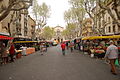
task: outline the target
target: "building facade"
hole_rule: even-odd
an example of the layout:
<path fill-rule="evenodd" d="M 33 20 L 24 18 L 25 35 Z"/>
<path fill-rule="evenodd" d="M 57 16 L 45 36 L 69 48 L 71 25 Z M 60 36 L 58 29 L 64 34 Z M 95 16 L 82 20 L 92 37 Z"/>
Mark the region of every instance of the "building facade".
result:
<path fill-rule="evenodd" d="M 17 37 L 28 38 L 34 39 L 33 38 L 35 35 L 35 21 L 29 16 L 27 15 L 29 14 L 22 14 L 19 12 L 15 12 L 11 11 L 9 15 L 4 19 L 0 22 L 0 34 L 6 34 L 13 37 Z"/>
<path fill-rule="evenodd" d="M 25 9 L 20 9 L 20 11 L 19 8 L 24 8 L 22 7 L 29 5 L 27 3 L 23 2 L 24 3 L 19 3 L 13 6 L 12 8 L 17 9 L 18 9 L 18 10 L 11 10 L 9 14 L 0 22 L 0 34 L 8 34 L 10 36 L 14 37 L 18 37 L 29 38 L 29 32 L 28 34 L 29 30 L 28 29 L 30 25 L 34 25 L 35 26 L 33 23 L 33 22 L 30 21 L 31 24 L 28 25 L 29 21 L 30 20 L 32 19 L 29 19 L 28 13 L 28 9 L 27 8 Z M 3 0 L 1 1 L 0 2 L 0 11 L 4 8 L 2 7 L 6 7 L 7 9 L 8 5 L 10 5 L 10 1 L 9 3 L 10 0 Z"/>
<path fill-rule="evenodd" d="M 101 35 L 109 35 L 120 34 L 120 26 L 119 26 L 115 23 L 114 22 L 114 21 L 108 12 L 109 11 L 100 8 L 98 4 L 96 7 L 96 10 L 94 14 L 97 14 L 96 21 L 95 25 L 96 24 L 97 25 L 96 28 L 100 36 Z M 113 17 L 114 15 L 117 20 L 117 16 L 115 12 L 112 8 L 113 8 L 113 2 L 112 1 L 106 4 L 108 8 L 109 7 L 110 8 L 113 15 Z M 120 13 L 120 6 L 117 7 L 119 11 Z"/>
<path fill-rule="evenodd" d="M 93 22 L 91 18 L 87 18 L 83 20 L 82 25 L 83 23 L 82 30 L 82 36 L 86 37 L 87 36 L 93 36 L 92 25 L 93 27 Z"/>
<path fill-rule="evenodd" d="M 36 23 L 34 19 L 32 19 L 29 15 L 28 18 L 28 37 L 32 39 L 35 39 L 36 35 L 35 37 L 35 29 Z"/>
<path fill-rule="evenodd" d="M 15 28 L 14 30 L 15 26 L 15 21 L 14 23 L 15 17 L 15 13 L 12 11 L 11 11 L 8 16 L 1 21 L 1 29 L 0 33 L 10 34 L 9 35 L 11 36 L 15 34 L 14 32 L 13 34 L 13 30 L 15 33 Z"/>
<path fill-rule="evenodd" d="M 62 35 L 62 31 L 64 30 L 64 28 L 60 26 L 55 26 L 57 27 L 54 27 L 55 34 L 54 39 L 58 40 L 58 42 L 60 42 L 65 39 L 64 38 Z"/>

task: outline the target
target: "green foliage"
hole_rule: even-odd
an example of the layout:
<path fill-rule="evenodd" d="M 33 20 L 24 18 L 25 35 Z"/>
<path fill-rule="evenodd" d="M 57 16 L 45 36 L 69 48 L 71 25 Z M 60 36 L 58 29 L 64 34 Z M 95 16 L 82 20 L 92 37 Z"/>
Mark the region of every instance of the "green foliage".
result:
<path fill-rule="evenodd" d="M 86 9 L 85 11 L 85 6 L 83 6 L 84 2 L 84 0 L 69 0 L 70 5 L 71 3 L 71 8 L 68 10 L 64 12 L 64 19 L 67 23 L 68 25 L 66 29 L 69 31 L 67 32 L 66 30 L 63 34 L 67 33 L 67 36 L 69 33 L 69 36 L 74 37 L 75 37 L 75 34 L 76 36 L 79 32 L 78 28 L 79 29 L 81 29 L 82 25 L 81 26 L 84 16 L 85 18 Z"/>
<path fill-rule="evenodd" d="M 68 11 L 65 11 L 64 16 L 65 21 L 68 23 L 73 23 L 77 22 L 77 18 L 75 14 L 73 9 L 69 9 Z"/>
<path fill-rule="evenodd" d="M 66 28 L 62 33 L 62 35 L 68 39 L 69 38 L 70 40 L 71 37 L 74 38 L 76 34 L 75 31 L 77 27 L 76 24 L 70 23 L 69 23 Z"/>
<path fill-rule="evenodd" d="M 84 15 L 85 17 L 85 10 L 82 4 L 83 2 L 83 0 L 69 0 L 69 3 L 73 6 L 67 11 L 65 11 L 64 16 L 64 18 L 67 23 L 74 23 L 78 22 L 78 23 L 82 20 L 83 20 Z"/>
<path fill-rule="evenodd" d="M 66 28 L 69 32 L 73 32 L 74 29 L 75 31 L 76 25 L 75 24 L 69 23 L 67 27 Z"/>
<path fill-rule="evenodd" d="M 33 13 L 36 19 L 37 23 L 40 27 L 43 27 L 48 23 L 46 22 L 47 20 L 50 16 L 50 8 L 47 4 L 46 6 L 46 3 L 42 3 L 41 5 L 38 5 L 37 0 L 34 0 L 33 4 L 33 8 L 31 9 L 33 9 Z"/>
<path fill-rule="evenodd" d="M 38 12 L 40 16 L 45 18 L 49 18 L 50 15 L 49 10 L 50 12 L 50 7 L 48 7 L 45 3 L 41 3 L 43 4 L 39 6 L 39 11 Z"/>
<path fill-rule="evenodd" d="M 37 19 L 39 8 L 39 4 L 38 6 L 37 0 L 34 0 L 33 3 L 33 8 L 32 6 L 33 14 L 35 17 L 37 21 Z"/>
<path fill-rule="evenodd" d="M 45 27 L 44 27 L 42 35 L 42 37 L 49 40 L 53 38 L 51 37 L 53 37 L 55 33 L 53 29 L 48 26 L 47 26 Z"/>

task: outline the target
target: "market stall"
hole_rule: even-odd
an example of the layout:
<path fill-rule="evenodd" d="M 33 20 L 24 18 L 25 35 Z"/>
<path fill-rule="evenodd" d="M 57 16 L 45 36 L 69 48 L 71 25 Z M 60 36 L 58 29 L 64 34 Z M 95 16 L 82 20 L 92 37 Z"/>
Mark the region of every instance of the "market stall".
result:
<path fill-rule="evenodd" d="M 35 52 L 35 48 L 27 48 L 26 51 L 26 55 L 27 55 L 31 54 Z"/>
<path fill-rule="evenodd" d="M 120 37 L 120 35 L 112 35 L 112 36 L 88 36 L 88 37 L 84 37 L 84 38 L 82 38 L 83 41 L 84 42 L 84 51 L 88 52 L 89 54 L 94 54 L 94 56 L 99 58 L 103 58 L 105 54 L 107 48 L 109 46 L 109 40 L 112 40 L 115 41 L 117 39 L 117 41 L 119 40 Z M 120 49 L 119 46 L 118 49 Z M 117 42 L 116 42 L 117 43 Z M 117 44 L 116 45 L 117 45 Z M 120 51 L 120 50 L 119 51 Z"/>
<path fill-rule="evenodd" d="M 0 63 L 7 63 L 8 61 L 8 59 L 9 55 L 8 57 L 9 52 L 7 52 L 6 47 L 7 49 L 8 41 L 13 39 L 14 38 L 4 35 L 0 35 Z M 7 60 L 2 60 L 4 59 L 1 59 L 5 57 L 7 57 Z"/>
<path fill-rule="evenodd" d="M 37 41 L 15 41 L 14 43 L 16 48 L 19 47 L 18 50 L 19 51 L 23 50 L 22 51 L 21 53 L 19 52 L 18 54 L 20 55 L 18 56 L 23 55 L 27 55 L 31 54 L 35 52 L 35 47 L 34 47 L 37 43 Z"/>
<path fill-rule="evenodd" d="M 22 57 L 22 53 L 21 55 L 22 51 L 23 50 L 16 50 L 16 58 L 18 59 Z"/>

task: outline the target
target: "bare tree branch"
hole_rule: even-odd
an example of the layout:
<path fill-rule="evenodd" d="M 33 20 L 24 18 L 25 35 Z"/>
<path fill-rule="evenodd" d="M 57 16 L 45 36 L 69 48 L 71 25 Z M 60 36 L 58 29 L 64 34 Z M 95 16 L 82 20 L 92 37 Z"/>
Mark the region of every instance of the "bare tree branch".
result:
<path fill-rule="evenodd" d="M 28 7 L 21 7 L 23 8 L 15 9 L 11 9 L 11 11 L 19 11 L 24 9 L 28 9 Z"/>
<path fill-rule="evenodd" d="M 120 1 L 120 0 L 114 0 L 114 1 L 113 5 L 114 3 L 113 7 L 114 11 L 115 11 L 118 18 L 120 21 L 120 14 L 117 8 L 118 5 L 119 7 Z M 119 1 L 119 2 L 118 3 L 118 1 Z"/>
<path fill-rule="evenodd" d="M 11 12 L 9 11 L 14 10 L 18 11 L 26 8 L 23 7 L 18 9 L 12 9 L 14 6 L 15 5 L 19 4 L 20 2 L 24 2 L 22 3 L 26 2 L 31 3 L 32 1 L 33 0 L 27 1 L 21 0 L 23 1 L 19 0 L 10 0 L 9 5 L 7 8 L 8 9 L 5 9 L 1 10 L 0 15 L 0 21 L 2 21 L 6 16 L 7 18 L 7 15 Z M 29 6 L 30 6 L 30 5 L 29 4 Z M 27 8 L 28 8 L 28 7 L 27 6 Z"/>
<path fill-rule="evenodd" d="M 91 14 L 87 8 L 87 2 L 85 2 L 85 9 L 88 14 L 90 17 L 90 18 L 94 19 L 94 18 Z"/>
<path fill-rule="evenodd" d="M 100 0 L 98 2 L 98 3 L 101 9 L 103 9 L 107 10 L 108 14 L 110 15 L 113 20 L 113 23 L 118 24 L 116 25 L 120 26 L 120 24 L 119 20 L 116 19 L 114 14 L 113 14 L 111 9 L 108 7 L 104 5 L 102 5 Z"/>

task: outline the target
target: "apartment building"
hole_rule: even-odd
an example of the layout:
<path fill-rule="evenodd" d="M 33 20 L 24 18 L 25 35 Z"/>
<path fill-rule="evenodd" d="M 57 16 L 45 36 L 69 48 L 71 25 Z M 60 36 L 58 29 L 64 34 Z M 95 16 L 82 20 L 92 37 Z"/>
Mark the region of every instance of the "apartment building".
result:
<path fill-rule="evenodd" d="M 83 20 L 82 25 L 83 23 L 82 30 L 82 36 L 85 36 L 83 37 L 88 36 L 93 36 L 92 25 L 93 27 L 93 22 L 91 18 L 85 18 L 87 19 Z"/>
<path fill-rule="evenodd" d="M 29 38 L 34 39 L 36 38 L 35 33 L 35 28 L 36 24 L 35 20 L 30 17 L 30 15 L 28 15 L 28 36 Z"/>
<path fill-rule="evenodd" d="M 96 12 L 94 14 L 98 15 L 94 18 L 96 18 L 95 21 L 96 19 L 95 25 L 96 23 L 96 28 L 99 33 L 99 35 L 109 35 L 120 34 L 120 26 L 119 26 L 115 23 L 114 22 L 114 21 L 110 15 L 109 14 L 107 10 L 102 9 L 97 5 L 94 12 Z M 111 8 L 113 8 L 113 2 L 112 1 L 108 3 L 107 6 L 108 7 L 112 10 L 112 12 L 116 19 L 117 19 L 117 17 L 115 11 Z M 120 6 L 118 6 L 118 10 L 120 10 Z"/>
<path fill-rule="evenodd" d="M 15 10 L 10 11 L 10 12 L 7 17 L 4 18 L 0 23 L 0 33 L 2 34 L 4 34 L 2 33 L 7 34 L 13 37 L 19 37 L 28 38 L 29 37 L 28 30 L 29 26 L 28 28 L 28 19 L 29 21 L 28 16 L 28 10 L 26 9 L 21 9 L 23 10 L 13 11 Z M 1 5 L 6 6 L 9 4 L 9 0 L 4 0 L 0 2 L 0 7 L 1 7 L 3 6 Z M 24 4 L 20 3 L 22 4 L 19 4 L 15 6 L 13 6 L 17 8 L 25 5 L 27 4 L 22 3 Z"/>

